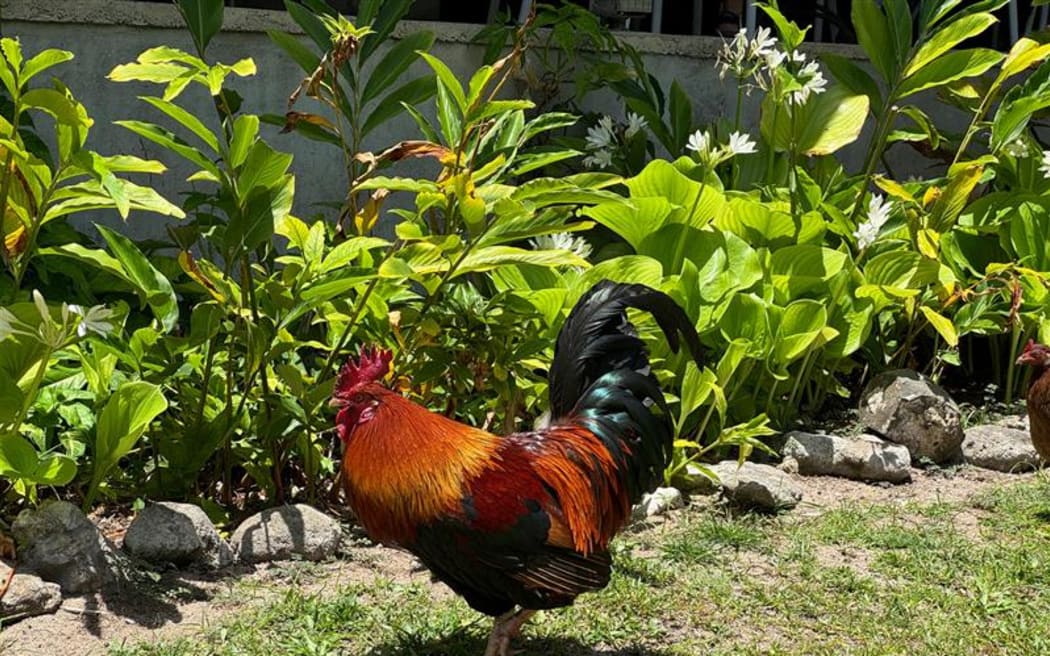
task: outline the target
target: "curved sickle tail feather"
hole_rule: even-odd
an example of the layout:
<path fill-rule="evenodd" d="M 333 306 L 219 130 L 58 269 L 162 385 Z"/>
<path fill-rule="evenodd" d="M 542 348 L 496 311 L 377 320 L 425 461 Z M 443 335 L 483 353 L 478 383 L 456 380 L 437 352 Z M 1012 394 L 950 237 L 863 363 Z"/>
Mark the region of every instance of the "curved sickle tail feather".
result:
<path fill-rule="evenodd" d="M 626 308 L 634 308 L 650 312 L 665 334 L 672 350 L 677 352 L 682 341 L 699 363 L 701 348 L 695 328 L 683 310 L 666 294 L 643 285 L 601 281 L 581 298 L 569 315 L 558 337 L 549 378 L 551 412 L 555 424 L 575 424 L 585 427 L 597 436 L 612 456 L 632 503 L 658 484 L 671 455 L 673 440 L 673 428 L 663 395 L 650 369 L 646 348 L 627 319 Z"/>

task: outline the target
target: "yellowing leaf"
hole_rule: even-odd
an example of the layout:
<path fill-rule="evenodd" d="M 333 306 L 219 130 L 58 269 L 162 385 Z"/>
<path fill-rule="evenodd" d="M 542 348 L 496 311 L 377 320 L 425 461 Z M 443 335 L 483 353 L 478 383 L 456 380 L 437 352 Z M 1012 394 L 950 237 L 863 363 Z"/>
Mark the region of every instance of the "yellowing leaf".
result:
<path fill-rule="evenodd" d="M 920 310 L 933 327 L 949 346 L 953 347 L 957 346 L 959 342 L 959 338 L 955 328 L 950 319 L 925 306 L 921 306 Z"/>
<path fill-rule="evenodd" d="M 913 195 L 899 183 L 883 176 L 877 175 L 874 179 L 874 183 L 888 195 L 892 197 L 914 203 L 917 202 Z"/>
<path fill-rule="evenodd" d="M 354 217 L 354 223 L 355 229 L 359 235 L 364 235 L 370 232 L 373 228 L 378 220 L 380 209 L 384 201 L 390 193 L 388 189 L 377 189 L 365 204 Z"/>
<path fill-rule="evenodd" d="M 940 234 L 934 230 L 930 229 L 920 229 L 917 235 L 917 242 L 918 248 L 921 254 L 931 259 L 937 259 L 939 255 L 940 243 Z"/>

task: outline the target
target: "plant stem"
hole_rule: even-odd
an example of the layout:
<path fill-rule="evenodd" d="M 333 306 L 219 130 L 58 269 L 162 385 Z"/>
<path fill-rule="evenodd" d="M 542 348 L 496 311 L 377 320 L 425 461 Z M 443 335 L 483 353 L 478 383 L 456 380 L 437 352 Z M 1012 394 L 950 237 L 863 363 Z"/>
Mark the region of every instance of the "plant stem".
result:
<path fill-rule="evenodd" d="M 1019 320 L 1014 320 L 1011 333 L 1011 347 L 1007 359 L 1008 365 L 1006 375 L 1006 385 L 1004 398 L 1004 402 L 1008 404 L 1013 401 L 1016 363 L 1015 358 L 1022 336 L 1022 332 Z"/>

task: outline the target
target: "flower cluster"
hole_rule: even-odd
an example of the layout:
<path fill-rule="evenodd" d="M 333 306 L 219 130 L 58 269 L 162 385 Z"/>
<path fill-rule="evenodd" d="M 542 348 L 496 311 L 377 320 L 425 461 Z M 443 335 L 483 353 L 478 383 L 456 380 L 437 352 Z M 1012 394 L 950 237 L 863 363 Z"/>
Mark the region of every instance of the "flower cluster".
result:
<path fill-rule="evenodd" d="M 724 42 L 722 48 L 716 58 L 720 79 L 724 79 L 730 73 L 737 79 L 742 81 L 752 77 L 767 65 L 767 58 L 776 53 L 776 41 L 769 28 L 763 27 L 758 29 L 753 39 L 748 37 L 746 27 L 743 27 L 730 42 Z"/>
<path fill-rule="evenodd" d="M 725 43 L 717 56 L 717 64 L 721 80 L 730 74 L 740 82 L 748 94 L 754 86 L 768 92 L 781 88 L 787 102 L 796 106 L 804 104 L 810 96 L 820 94 L 826 90 L 827 81 L 824 77 L 818 62 L 809 60 L 804 53 L 797 51 L 788 52 L 780 49 L 768 28 L 760 28 L 753 38 L 748 38 L 746 28 L 740 31 L 731 41 Z"/>
<path fill-rule="evenodd" d="M 881 196 L 874 193 L 869 201 L 866 220 L 858 225 L 857 229 L 853 234 L 857 239 L 858 248 L 862 250 L 866 248 L 876 241 L 883 226 L 887 223 L 893 208 L 892 202 L 888 202 Z"/>
<path fill-rule="evenodd" d="M 589 155 L 583 159 L 583 164 L 591 168 L 606 168 L 612 165 L 614 155 L 616 151 L 648 127 L 647 121 L 641 116 L 633 112 L 628 112 L 626 125 L 617 125 L 610 116 L 606 115 L 599 119 L 598 123 L 588 129 L 585 140 Z"/>
<path fill-rule="evenodd" d="M 564 232 L 546 235 L 540 235 L 530 240 L 530 244 L 534 250 L 544 250 L 557 249 L 570 251 L 582 259 L 586 259 L 593 253 L 590 245 L 583 237 Z"/>
<path fill-rule="evenodd" d="M 61 322 L 55 321 L 42 294 L 35 289 L 32 293 L 33 301 L 41 320 L 36 327 L 21 320 L 7 308 L 0 307 L 0 342 L 14 335 L 32 336 L 53 349 L 62 348 L 73 334 L 82 338 L 89 332 L 93 332 L 105 337 L 114 330 L 112 319 L 115 312 L 103 306 L 95 306 L 85 309 L 78 305 L 63 303 L 60 312 Z"/>
<path fill-rule="evenodd" d="M 1042 160 L 1039 169 L 1043 174 L 1046 178 L 1050 179 L 1050 149 L 1042 152 Z"/>
<path fill-rule="evenodd" d="M 712 136 L 708 131 L 697 130 L 688 138 L 687 149 L 694 152 L 699 160 L 706 168 L 711 169 L 725 161 L 737 155 L 751 154 L 757 151 L 757 146 L 747 133 L 733 132 L 730 136 L 728 144 L 722 145 L 716 145 Z"/>

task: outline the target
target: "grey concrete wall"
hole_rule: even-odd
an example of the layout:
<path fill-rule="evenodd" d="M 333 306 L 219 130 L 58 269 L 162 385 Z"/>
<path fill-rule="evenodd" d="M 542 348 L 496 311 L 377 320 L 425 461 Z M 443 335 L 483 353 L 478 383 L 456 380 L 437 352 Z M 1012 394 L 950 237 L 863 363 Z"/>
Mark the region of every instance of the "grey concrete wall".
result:
<path fill-rule="evenodd" d="M 111 122 L 131 118 L 165 121 L 161 115 L 135 98 L 143 94 L 160 95 L 156 85 L 111 82 L 105 77 L 114 66 L 134 60 L 141 51 L 164 44 L 192 51 L 192 44 L 173 5 L 110 0 L 0 0 L 0 24 L 4 36 L 18 36 L 28 54 L 51 46 L 72 51 L 77 58 L 54 71 L 67 83 L 95 120 L 89 147 L 106 154 L 125 153 L 160 159 L 171 165 L 171 170 L 149 182 L 175 203 L 188 186 L 184 179 L 191 170 L 178 159 Z M 217 36 L 208 50 L 211 58 L 227 63 L 251 56 L 259 69 L 256 77 L 232 83 L 245 98 L 244 112 L 284 114 L 288 95 L 298 86 L 303 74 L 266 36 L 268 28 L 298 33 L 297 25 L 283 12 L 228 8 L 223 32 Z M 666 85 L 676 78 L 693 98 L 699 124 L 732 114 L 736 94 L 732 81 L 719 81 L 713 62 L 721 42 L 719 38 L 638 34 L 623 35 L 645 55 L 649 69 Z M 294 154 L 293 170 L 297 177 L 295 214 L 305 219 L 325 210 L 321 204 L 342 199 L 347 189 L 339 150 L 267 128 L 266 136 L 274 147 Z M 483 50 L 468 41 L 481 26 L 443 23 L 404 22 L 395 36 L 420 29 L 432 29 L 438 36 L 432 51 L 465 80 L 479 66 Z M 373 136 L 368 146 L 378 150 L 401 139 L 418 137 L 415 124 L 404 116 Z M 160 235 L 159 219 L 133 215 L 124 231 L 136 237 Z M 216 123 L 208 94 L 201 89 L 190 88 L 191 109 L 201 118 Z M 613 94 L 597 93 L 590 100 L 593 110 L 618 115 L 622 112 Z M 857 48 L 815 45 L 816 50 L 831 48 L 857 58 Z M 757 108 L 750 106 L 744 116 L 753 124 Z M 428 69 L 420 63 L 407 75 L 417 75 Z M 101 217 L 108 224 L 120 224 L 119 217 Z M 855 153 L 846 158 L 853 164 L 858 159 Z"/>

